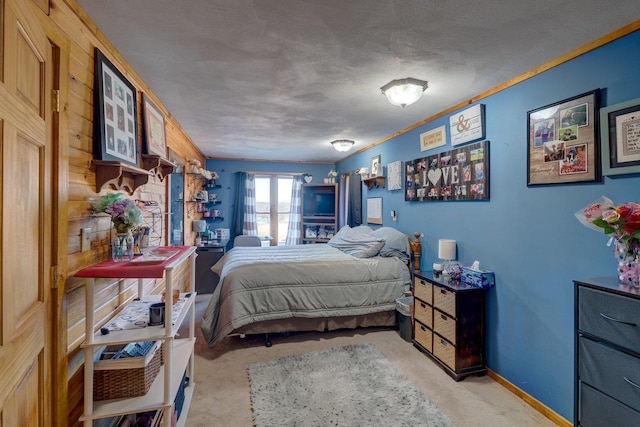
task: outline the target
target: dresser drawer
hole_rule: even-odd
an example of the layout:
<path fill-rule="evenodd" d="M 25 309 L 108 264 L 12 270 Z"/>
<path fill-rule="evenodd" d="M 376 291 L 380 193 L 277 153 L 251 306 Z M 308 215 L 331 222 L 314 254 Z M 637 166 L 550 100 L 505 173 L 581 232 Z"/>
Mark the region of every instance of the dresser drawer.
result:
<path fill-rule="evenodd" d="M 415 312 L 414 313 L 415 319 L 419 321 L 423 324 L 432 329 L 433 325 L 432 319 L 433 311 L 431 306 L 419 300 L 415 300 L 414 307 Z"/>
<path fill-rule="evenodd" d="M 456 317 L 456 293 L 447 289 L 439 287 L 434 287 L 434 306 L 454 318 Z"/>
<path fill-rule="evenodd" d="M 634 351 L 640 353 L 640 300 L 638 300 L 580 286 L 579 291 L 579 315 L 578 324 L 579 330 L 601 338 Z"/>
<path fill-rule="evenodd" d="M 434 333 L 433 340 L 433 354 L 450 368 L 455 371 L 455 346 L 448 342 L 443 338 L 435 334 Z"/>
<path fill-rule="evenodd" d="M 433 334 L 431 330 L 424 325 L 417 321 L 414 324 L 414 338 L 416 342 L 417 342 L 429 352 L 433 352 L 433 348 L 432 343 Z"/>
<path fill-rule="evenodd" d="M 434 316 L 434 322 L 433 330 L 440 335 L 445 338 L 452 343 L 456 344 L 456 321 L 448 315 L 441 312 L 435 309 Z"/>
<path fill-rule="evenodd" d="M 579 395 L 580 393 L 579 424 L 582 427 L 601 427 L 605 426 L 626 427 L 637 427 L 640 419 L 640 412 L 633 410 L 608 396 L 583 383 L 580 383 Z"/>
<path fill-rule="evenodd" d="M 433 285 L 429 282 L 415 275 L 414 280 L 414 296 L 419 299 L 427 303 L 433 305 L 432 292 Z"/>
<path fill-rule="evenodd" d="M 581 381 L 590 385 L 640 412 L 640 359 L 581 336 L 579 342 L 580 362 L 579 373 Z M 627 381 L 633 382 L 637 387 Z"/>

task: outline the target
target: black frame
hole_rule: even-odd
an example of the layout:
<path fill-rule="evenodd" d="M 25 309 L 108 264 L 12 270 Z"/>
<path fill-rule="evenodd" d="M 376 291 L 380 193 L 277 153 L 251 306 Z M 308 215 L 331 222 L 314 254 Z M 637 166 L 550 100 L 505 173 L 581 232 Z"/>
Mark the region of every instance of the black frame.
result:
<path fill-rule="evenodd" d="M 600 165 L 599 134 L 599 114 L 600 90 L 597 89 L 557 102 L 527 112 L 527 186 L 600 182 L 602 178 Z"/>
<path fill-rule="evenodd" d="M 120 162 L 138 167 L 138 127 L 137 104 L 137 90 L 99 49 L 95 47 L 94 96 L 94 156 L 100 160 Z"/>
<path fill-rule="evenodd" d="M 618 131 L 618 117 L 633 113 L 637 113 L 632 117 L 627 119 L 627 124 L 632 120 L 635 128 L 640 122 L 640 98 L 636 98 L 625 102 L 602 108 L 600 111 L 601 132 L 602 168 L 604 176 L 640 173 L 640 160 L 635 156 L 631 155 L 632 159 L 625 159 L 623 154 L 619 154 L 619 142 L 617 137 Z"/>

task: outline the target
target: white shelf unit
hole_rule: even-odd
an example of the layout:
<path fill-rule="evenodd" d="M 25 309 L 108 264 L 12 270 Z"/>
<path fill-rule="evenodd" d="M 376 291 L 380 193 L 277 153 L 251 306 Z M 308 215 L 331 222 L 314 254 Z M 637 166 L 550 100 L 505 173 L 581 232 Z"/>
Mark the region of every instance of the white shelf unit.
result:
<path fill-rule="evenodd" d="M 190 384 L 185 390 L 185 397 L 182 412 L 178 425 L 184 425 L 195 385 L 194 372 L 195 316 L 195 271 L 196 247 L 185 247 L 176 258 L 164 266 L 165 295 L 171 296 L 173 285 L 173 270 L 185 262 L 190 262 L 190 292 L 179 295 L 185 302 L 175 322 L 168 321 L 162 326 L 116 331 L 103 335 L 99 331 L 94 333 L 94 283 L 99 274 L 94 277 L 83 276 L 85 280 L 86 323 L 84 349 L 84 412 L 80 419 L 86 427 L 92 426 L 93 420 L 115 416 L 155 410 L 164 412 L 163 427 L 170 427 L 173 411 L 173 404 L 185 370 L 190 378 Z M 94 402 L 93 395 L 94 354 L 97 347 L 110 345 L 153 340 L 161 340 L 165 342 L 164 363 L 147 393 L 143 396 Z M 160 302 L 160 295 L 143 296 L 143 281 L 149 277 L 138 277 L 138 297 L 145 302 Z M 178 329 L 188 314 L 189 318 L 189 334 L 187 338 L 175 339 Z M 172 297 L 165 300 L 165 313 L 172 313 Z M 128 265 L 128 269 L 139 268 Z"/>

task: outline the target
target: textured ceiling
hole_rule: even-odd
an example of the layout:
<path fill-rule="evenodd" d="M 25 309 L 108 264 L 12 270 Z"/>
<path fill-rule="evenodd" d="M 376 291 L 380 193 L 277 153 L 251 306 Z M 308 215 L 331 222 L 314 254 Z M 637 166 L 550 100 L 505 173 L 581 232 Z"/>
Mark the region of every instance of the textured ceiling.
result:
<path fill-rule="evenodd" d="M 179 122 L 207 157 L 300 161 L 335 161 L 349 154 L 336 152 L 328 142 L 335 139 L 355 139 L 355 150 L 365 147 L 391 134 L 446 109 L 639 19 L 640 0 L 597 1 L 593 0 L 495 0 L 489 1 L 447 0 L 75 0 L 79 4 Z M 392 79 L 411 77 L 429 81 L 429 88 L 417 103 L 403 109 L 390 104 L 378 89 Z"/>

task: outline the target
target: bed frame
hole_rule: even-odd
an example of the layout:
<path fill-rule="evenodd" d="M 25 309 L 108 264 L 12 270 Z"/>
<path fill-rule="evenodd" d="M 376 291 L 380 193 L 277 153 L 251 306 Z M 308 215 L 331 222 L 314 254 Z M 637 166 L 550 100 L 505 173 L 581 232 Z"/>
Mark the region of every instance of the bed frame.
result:
<path fill-rule="evenodd" d="M 268 334 L 289 332 L 330 331 L 340 329 L 353 329 L 363 327 L 384 327 L 395 326 L 397 323 L 395 310 L 384 312 L 353 316 L 318 318 L 292 318 L 264 321 L 253 323 L 237 329 L 229 335 L 237 335 L 264 334 L 265 342 L 265 347 L 271 347 L 272 343 Z M 421 242 L 420 241 L 421 233 L 415 232 L 413 241 L 407 236 L 411 252 L 411 257 L 407 266 L 410 269 L 412 280 L 414 271 L 420 271 Z"/>

